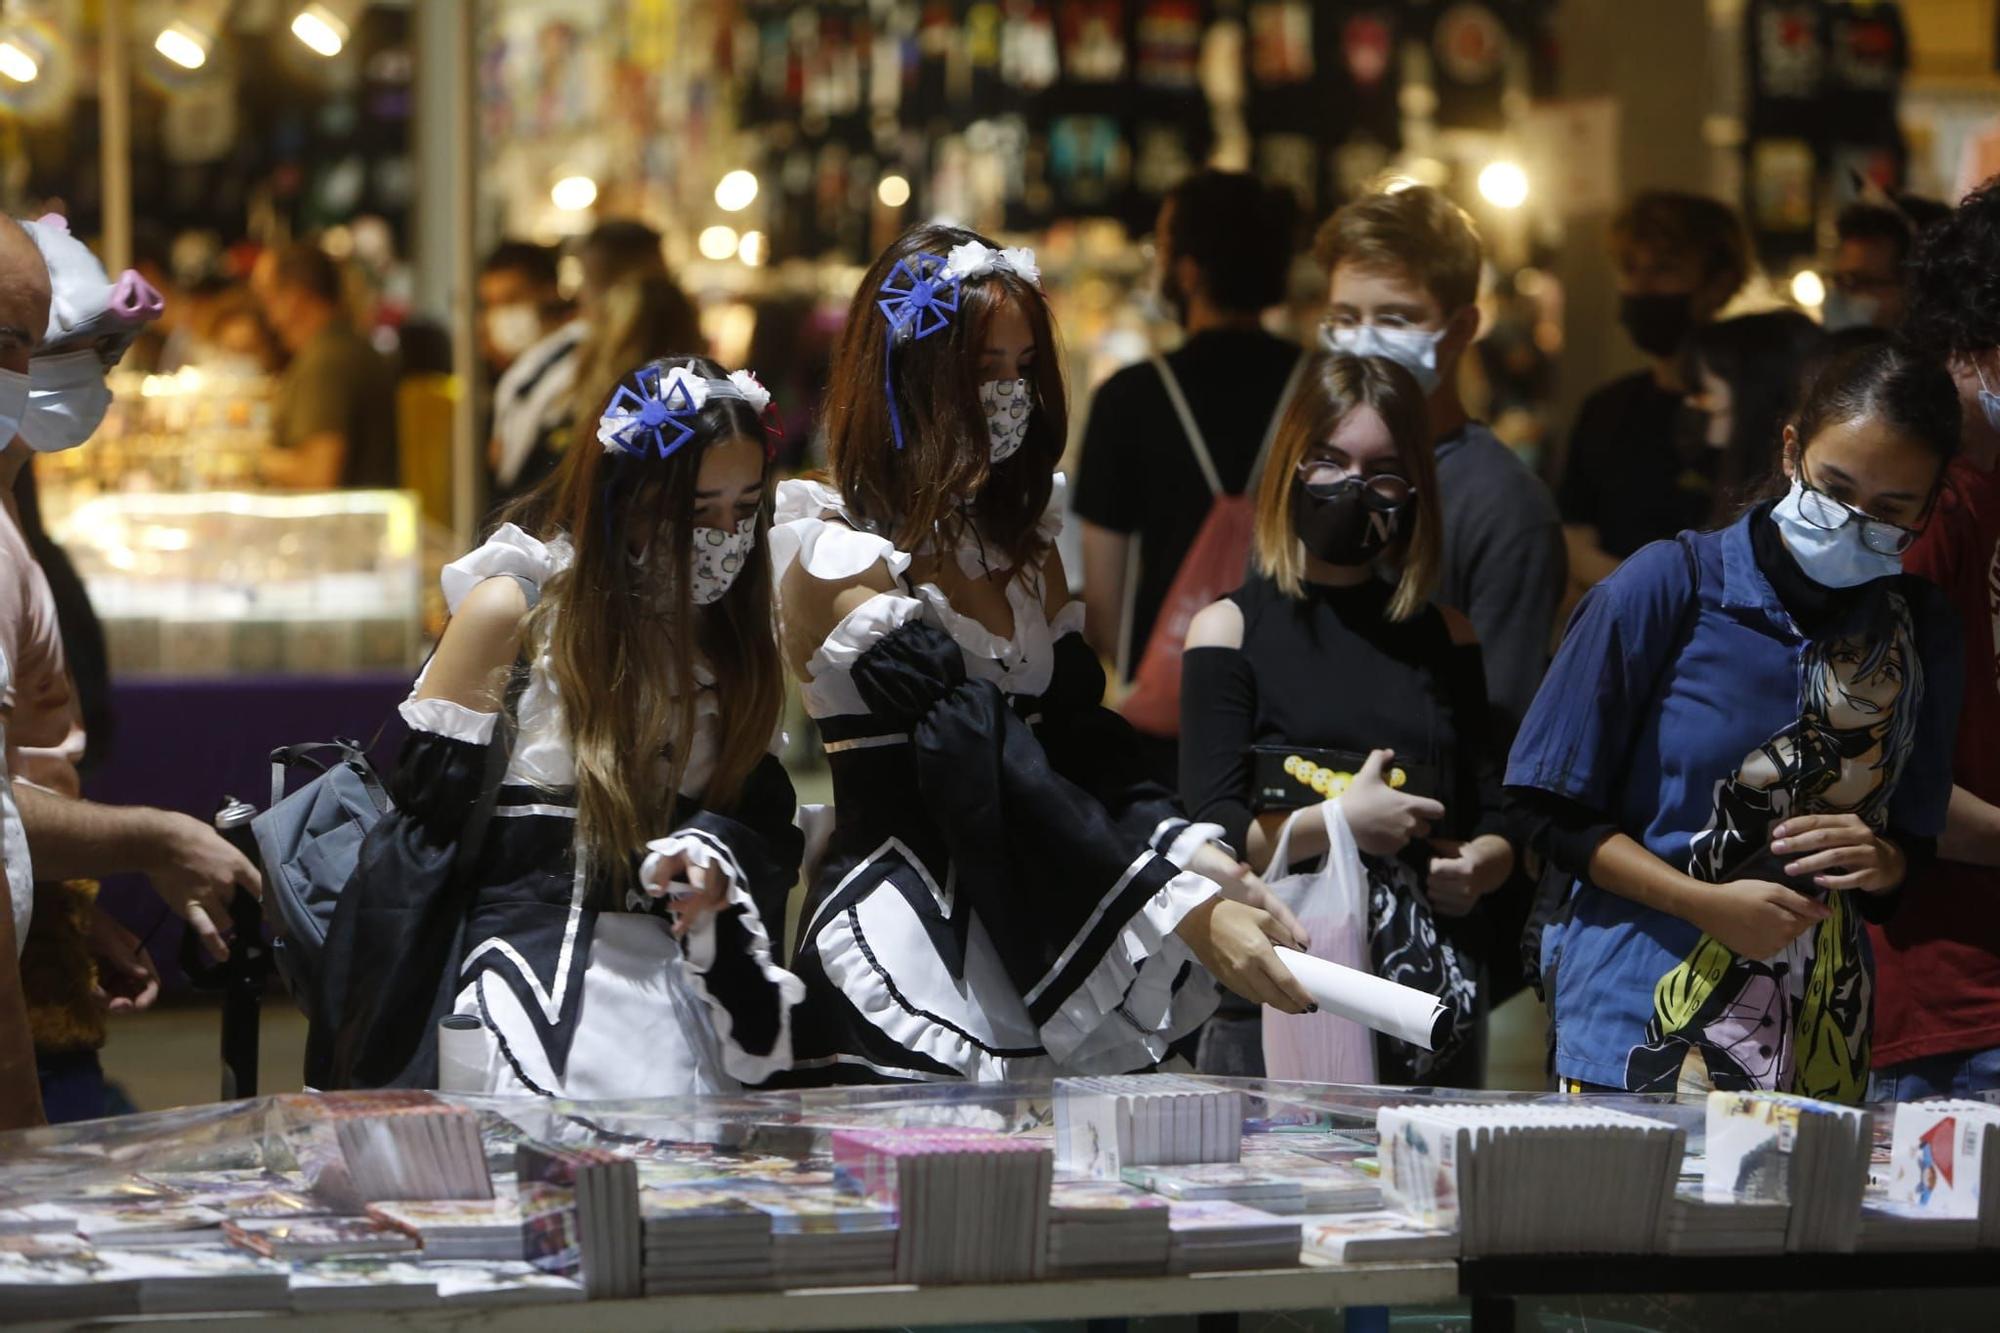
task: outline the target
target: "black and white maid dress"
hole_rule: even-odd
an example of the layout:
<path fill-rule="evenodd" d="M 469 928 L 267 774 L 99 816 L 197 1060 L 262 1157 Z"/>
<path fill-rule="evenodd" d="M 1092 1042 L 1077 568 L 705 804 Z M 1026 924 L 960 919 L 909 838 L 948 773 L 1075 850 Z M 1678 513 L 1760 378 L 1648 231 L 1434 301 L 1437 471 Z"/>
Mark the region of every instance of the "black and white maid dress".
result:
<path fill-rule="evenodd" d="M 592 874 L 575 845 L 574 770 L 559 695 L 545 654 L 535 653 L 517 690 L 515 735 L 487 831 L 469 868 L 454 874 L 461 840 L 477 806 L 499 717 L 440 699 L 409 698 L 399 710 L 412 731 L 391 787 L 395 808 L 370 831 L 339 911 L 355 917 L 329 934 L 325 1014 L 316 1014 L 307 1081 L 322 1087 L 402 1085 L 425 1077 L 426 1013 L 476 1014 L 491 1034 L 490 1058 L 463 1091 L 530 1092 L 578 1098 L 664 1096 L 735 1089 L 762 1081 L 791 1064 L 791 1014 L 805 988 L 773 960 L 766 920 L 780 922 L 802 853 L 791 783 L 775 756 L 764 757 L 730 816 L 703 809 L 700 800 L 713 766 L 718 720 L 712 680 L 699 671 L 696 731 L 671 834 L 652 843 L 640 882 L 654 881 L 658 856 L 678 852 L 729 877 L 726 904 L 676 941 L 666 918 L 667 899 L 633 889 L 614 906 L 606 876 Z M 445 595 L 452 611 L 485 578 L 514 577 L 533 601 L 572 555 L 562 539 L 545 543 L 509 524 L 443 573 Z"/>
<path fill-rule="evenodd" d="M 1183 1054 L 1217 1000 L 1216 985 L 1173 931 L 1188 912 L 1217 893 L 1215 884 L 1180 867 L 1221 828 L 1189 823 L 1166 790 L 1146 779 L 1128 724 L 1101 705 L 1104 671 L 1082 636 L 1082 603 L 1070 602 L 1050 621 L 1038 573 L 1008 585 L 1015 634 L 1005 639 L 953 609 L 940 588 L 908 579 L 912 557 L 847 517 L 837 492 L 814 481 L 781 484 L 770 542 L 779 580 L 796 564 L 818 579 L 844 582 L 879 564 L 897 580 L 840 621 L 812 656 L 801 694 L 828 751 L 835 791 L 833 827 L 809 883 L 793 965 L 810 997 L 797 1013 L 795 1073 L 780 1081 L 978 1080 L 1143 1070 Z M 986 573 L 978 540 L 969 535 L 955 554 L 969 578 Z M 1060 524 L 1061 478 L 1042 530 L 1051 539 Z"/>

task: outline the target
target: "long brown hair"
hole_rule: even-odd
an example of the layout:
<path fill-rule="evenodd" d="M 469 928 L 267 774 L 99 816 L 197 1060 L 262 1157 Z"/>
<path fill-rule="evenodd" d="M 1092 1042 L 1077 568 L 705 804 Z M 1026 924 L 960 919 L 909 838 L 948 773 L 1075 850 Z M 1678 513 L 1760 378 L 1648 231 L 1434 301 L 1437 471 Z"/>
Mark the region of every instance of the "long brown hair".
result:
<path fill-rule="evenodd" d="M 1432 440 L 1424 392 L 1407 369 L 1385 358 L 1321 354 L 1309 364 L 1276 434 L 1259 488 L 1254 529 L 1255 566 L 1289 596 L 1300 596 L 1306 555 L 1294 527 L 1293 499 L 1298 467 L 1313 450 L 1327 443 L 1352 411 L 1365 407 L 1375 410 L 1387 426 L 1404 473 L 1413 489 L 1408 521 L 1381 559 L 1400 573 L 1387 613 L 1391 621 L 1407 621 L 1419 612 L 1434 592 L 1441 569 L 1441 525 Z"/>
<path fill-rule="evenodd" d="M 714 444 L 745 437 L 764 449 L 762 420 L 740 399 L 711 396 L 695 418 L 695 437 L 667 458 L 608 451 L 582 434 L 552 475 L 501 515 L 544 540 L 567 537 L 575 553 L 569 567 L 551 579 L 524 625 L 524 643 L 547 652 L 574 759 L 580 844 L 594 867 L 625 883 L 643 842 L 666 833 L 695 738 L 696 653 L 714 675 L 719 731 L 715 767 L 702 799 L 708 809 L 729 813 L 776 732 L 783 690 L 767 541 L 772 502 L 769 484 L 756 520 L 757 548 L 730 589 L 713 604 L 699 608 L 692 601 L 691 575 L 695 494 L 702 457 Z M 683 366 L 703 378 L 722 379 L 728 372 L 705 357 L 661 358 L 642 370 Z M 627 554 L 634 539 L 646 535 L 670 563 L 661 571 L 657 556 L 636 570 Z M 661 600 L 654 591 L 663 572 L 671 593 Z"/>
<path fill-rule="evenodd" d="M 1052 492 L 1053 472 L 1067 439 L 1067 402 L 1054 326 L 1044 295 L 1034 283 L 1005 268 L 962 282 L 948 326 L 929 336 L 892 341 L 879 290 L 898 268 L 921 255 L 947 256 L 953 247 L 970 242 L 993 243 L 965 229 L 929 224 L 910 229 L 877 258 L 855 295 L 833 359 L 822 416 L 832 477 L 850 511 L 904 551 L 936 535 L 948 550 L 971 514 L 980 539 L 1004 557 L 1016 575 L 1039 567 L 1043 543 L 1037 529 Z M 1028 377 L 1035 406 L 1025 443 L 1010 459 L 994 466 L 979 396 L 979 363 L 988 324 L 998 308 L 1012 300 L 1027 318 L 1037 349 Z M 892 372 L 904 447 L 896 446 L 885 389 Z"/>

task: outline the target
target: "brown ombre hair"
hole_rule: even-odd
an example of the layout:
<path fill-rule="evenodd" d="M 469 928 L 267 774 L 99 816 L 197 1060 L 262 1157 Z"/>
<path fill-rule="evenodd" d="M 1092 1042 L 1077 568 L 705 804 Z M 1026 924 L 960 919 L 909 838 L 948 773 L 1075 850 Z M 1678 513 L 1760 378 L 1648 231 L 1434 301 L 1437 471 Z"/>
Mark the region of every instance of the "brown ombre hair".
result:
<path fill-rule="evenodd" d="M 730 813 L 777 729 L 783 691 L 767 540 L 772 508 L 770 463 L 765 464 L 766 491 L 756 519 L 757 548 L 730 589 L 708 607 L 693 604 L 691 578 L 695 497 L 702 458 L 716 444 L 745 438 L 765 455 L 763 422 L 742 399 L 711 396 L 695 418 L 695 437 L 667 458 L 608 451 L 595 438 L 596 413 L 550 477 L 503 512 L 502 518 L 547 541 L 566 537 L 575 552 L 569 566 L 550 580 L 523 625 L 527 652 L 547 651 L 574 759 L 580 845 L 617 886 L 628 883 L 644 842 L 668 832 L 694 738 L 697 653 L 715 679 L 718 727 L 716 762 L 701 803 L 720 813 Z M 678 356 L 648 363 L 662 372 L 679 365 L 706 379 L 723 379 L 728 372 L 706 358 Z M 639 567 L 627 553 L 641 543 L 655 555 Z"/>
<path fill-rule="evenodd" d="M 924 253 L 944 257 L 956 246 L 970 242 L 993 244 L 969 230 L 933 224 L 912 228 L 879 256 L 856 291 L 833 361 L 822 415 L 832 479 L 850 513 L 901 549 L 912 552 L 930 537 L 949 550 L 970 518 L 977 520 L 977 536 L 1006 559 L 1015 576 L 1040 566 L 1044 543 L 1037 530 L 1052 493 L 1053 473 L 1068 437 L 1067 403 L 1054 327 L 1045 297 L 1035 284 L 1006 268 L 963 281 L 948 325 L 927 337 L 892 341 L 879 290 L 900 264 Z M 1010 300 L 1019 306 L 1035 339 L 1036 358 L 1028 373 L 1035 404 L 1026 441 L 1012 457 L 995 466 L 979 398 L 980 358 L 989 321 Z M 897 448 L 884 389 L 892 378 L 902 427 L 903 447 Z"/>
<path fill-rule="evenodd" d="M 1321 354 L 1309 364 L 1281 422 L 1258 489 L 1253 545 L 1256 568 L 1290 597 L 1301 596 L 1306 555 L 1294 524 L 1295 484 L 1300 465 L 1317 450 L 1330 444 L 1340 425 L 1357 409 L 1372 408 L 1386 424 L 1402 470 L 1414 490 L 1400 537 L 1382 552 L 1381 562 L 1398 570 L 1398 583 L 1386 613 L 1392 621 L 1407 621 L 1422 609 L 1436 588 L 1441 566 L 1441 523 L 1434 456 L 1425 394 L 1407 369 L 1385 358 Z"/>

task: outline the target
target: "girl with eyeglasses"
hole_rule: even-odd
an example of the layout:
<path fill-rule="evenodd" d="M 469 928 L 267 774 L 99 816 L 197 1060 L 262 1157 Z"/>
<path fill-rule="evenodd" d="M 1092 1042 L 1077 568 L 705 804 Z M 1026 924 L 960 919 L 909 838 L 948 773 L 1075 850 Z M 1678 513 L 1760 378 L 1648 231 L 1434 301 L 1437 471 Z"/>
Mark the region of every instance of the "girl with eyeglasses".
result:
<path fill-rule="evenodd" d="M 1952 749 L 1963 669 L 1957 622 L 1935 587 L 1901 573 L 1901 556 L 1928 517 L 1961 431 L 1958 400 L 1948 373 L 1896 343 L 1841 355 L 1820 373 L 1782 435 L 1784 492 L 1756 504 L 1728 527 L 1646 547 L 1585 600 L 1513 750 L 1506 783 L 1533 816 L 1535 844 L 1573 881 L 1563 914 L 1544 931 L 1541 959 L 1553 993 L 1556 1072 L 1566 1088 L 1680 1092 L 1775 1089 L 1855 1103 L 1867 1084 L 1873 970 L 1862 922 L 1885 920 L 1903 883 L 1934 855 L 1950 795 Z"/>
<path fill-rule="evenodd" d="M 1476 1046 L 1477 904 L 1510 874 L 1516 857 L 1506 836 L 1478 645 L 1466 618 L 1431 601 L 1441 565 L 1441 528 L 1430 433 L 1422 389 L 1408 370 L 1384 357 L 1316 357 L 1281 424 L 1258 495 L 1251 574 L 1242 590 L 1200 612 L 1191 625 L 1183 667 L 1181 784 L 1193 817 L 1216 823 L 1266 876 L 1284 875 L 1289 866 L 1266 865 L 1288 820 L 1293 863 L 1326 855 L 1329 831 L 1318 802 L 1301 793 L 1299 809 L 1257 809 L 1258 770 L 1276 750 L 1323 751 L 1339 776 L 1320 781 L 1311 794 L 1332 801 L 1355 838 L 1369 885 L 1370 950 L 1377 973 L 1448 998 L 1456 1016 L 1451 1044 L 1435 1053 L 1378 1040 L 1377 1070 L 1383 1082 L 1476 1085 L 1480 1072 Z M 1235 1032 L 1216 1026 L 1204 1040 L 1204 1070 L 1261 1073 L 1258 1022 Z M 1416 771 L 1435 776 L 1432 783 L 1409 782 Z M 1342 769 L 1334 754 L 1359 760 Z"/>

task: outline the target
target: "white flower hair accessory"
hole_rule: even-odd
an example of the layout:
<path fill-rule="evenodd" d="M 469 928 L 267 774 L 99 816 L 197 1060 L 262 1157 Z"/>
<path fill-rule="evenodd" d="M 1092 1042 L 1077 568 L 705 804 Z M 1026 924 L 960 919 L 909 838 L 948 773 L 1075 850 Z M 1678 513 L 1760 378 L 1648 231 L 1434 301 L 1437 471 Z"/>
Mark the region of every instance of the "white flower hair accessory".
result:
<path fill-rule="evenodd" d="M 759 418 L 766 415 L 772 396 L 750 371 L 738 370 L 721 379 L 709 379 L 683 365 L 662 370 L 646 365 L 620 383 L 598 423 L 597 438 L 607 452 L 668 458 L 695 437 L 697 416 L 708 401 L 717 398 L 742 400 Z M 773 450 L 767 443 L 767 457 Z"/>
<path fill-rule="evenodd" d="M 746 369 L 731 371 L 727 378 L 729 382 L 736 387 L 743 399 L 753 412 L 761 416 L 771 404 L 771 394 L 761 383 L 753 372 Z"/>
<path fill-rule="evenodd" d="M 942 276 L 948 281 L 961 282 L 1003 269 L 1011 272 L 1033 285 L 1040 287 L 1040 273 L 1034 250 L 1025 247 L 993 248 L 976 241 L 956 245 L 949 251 Z"/>

